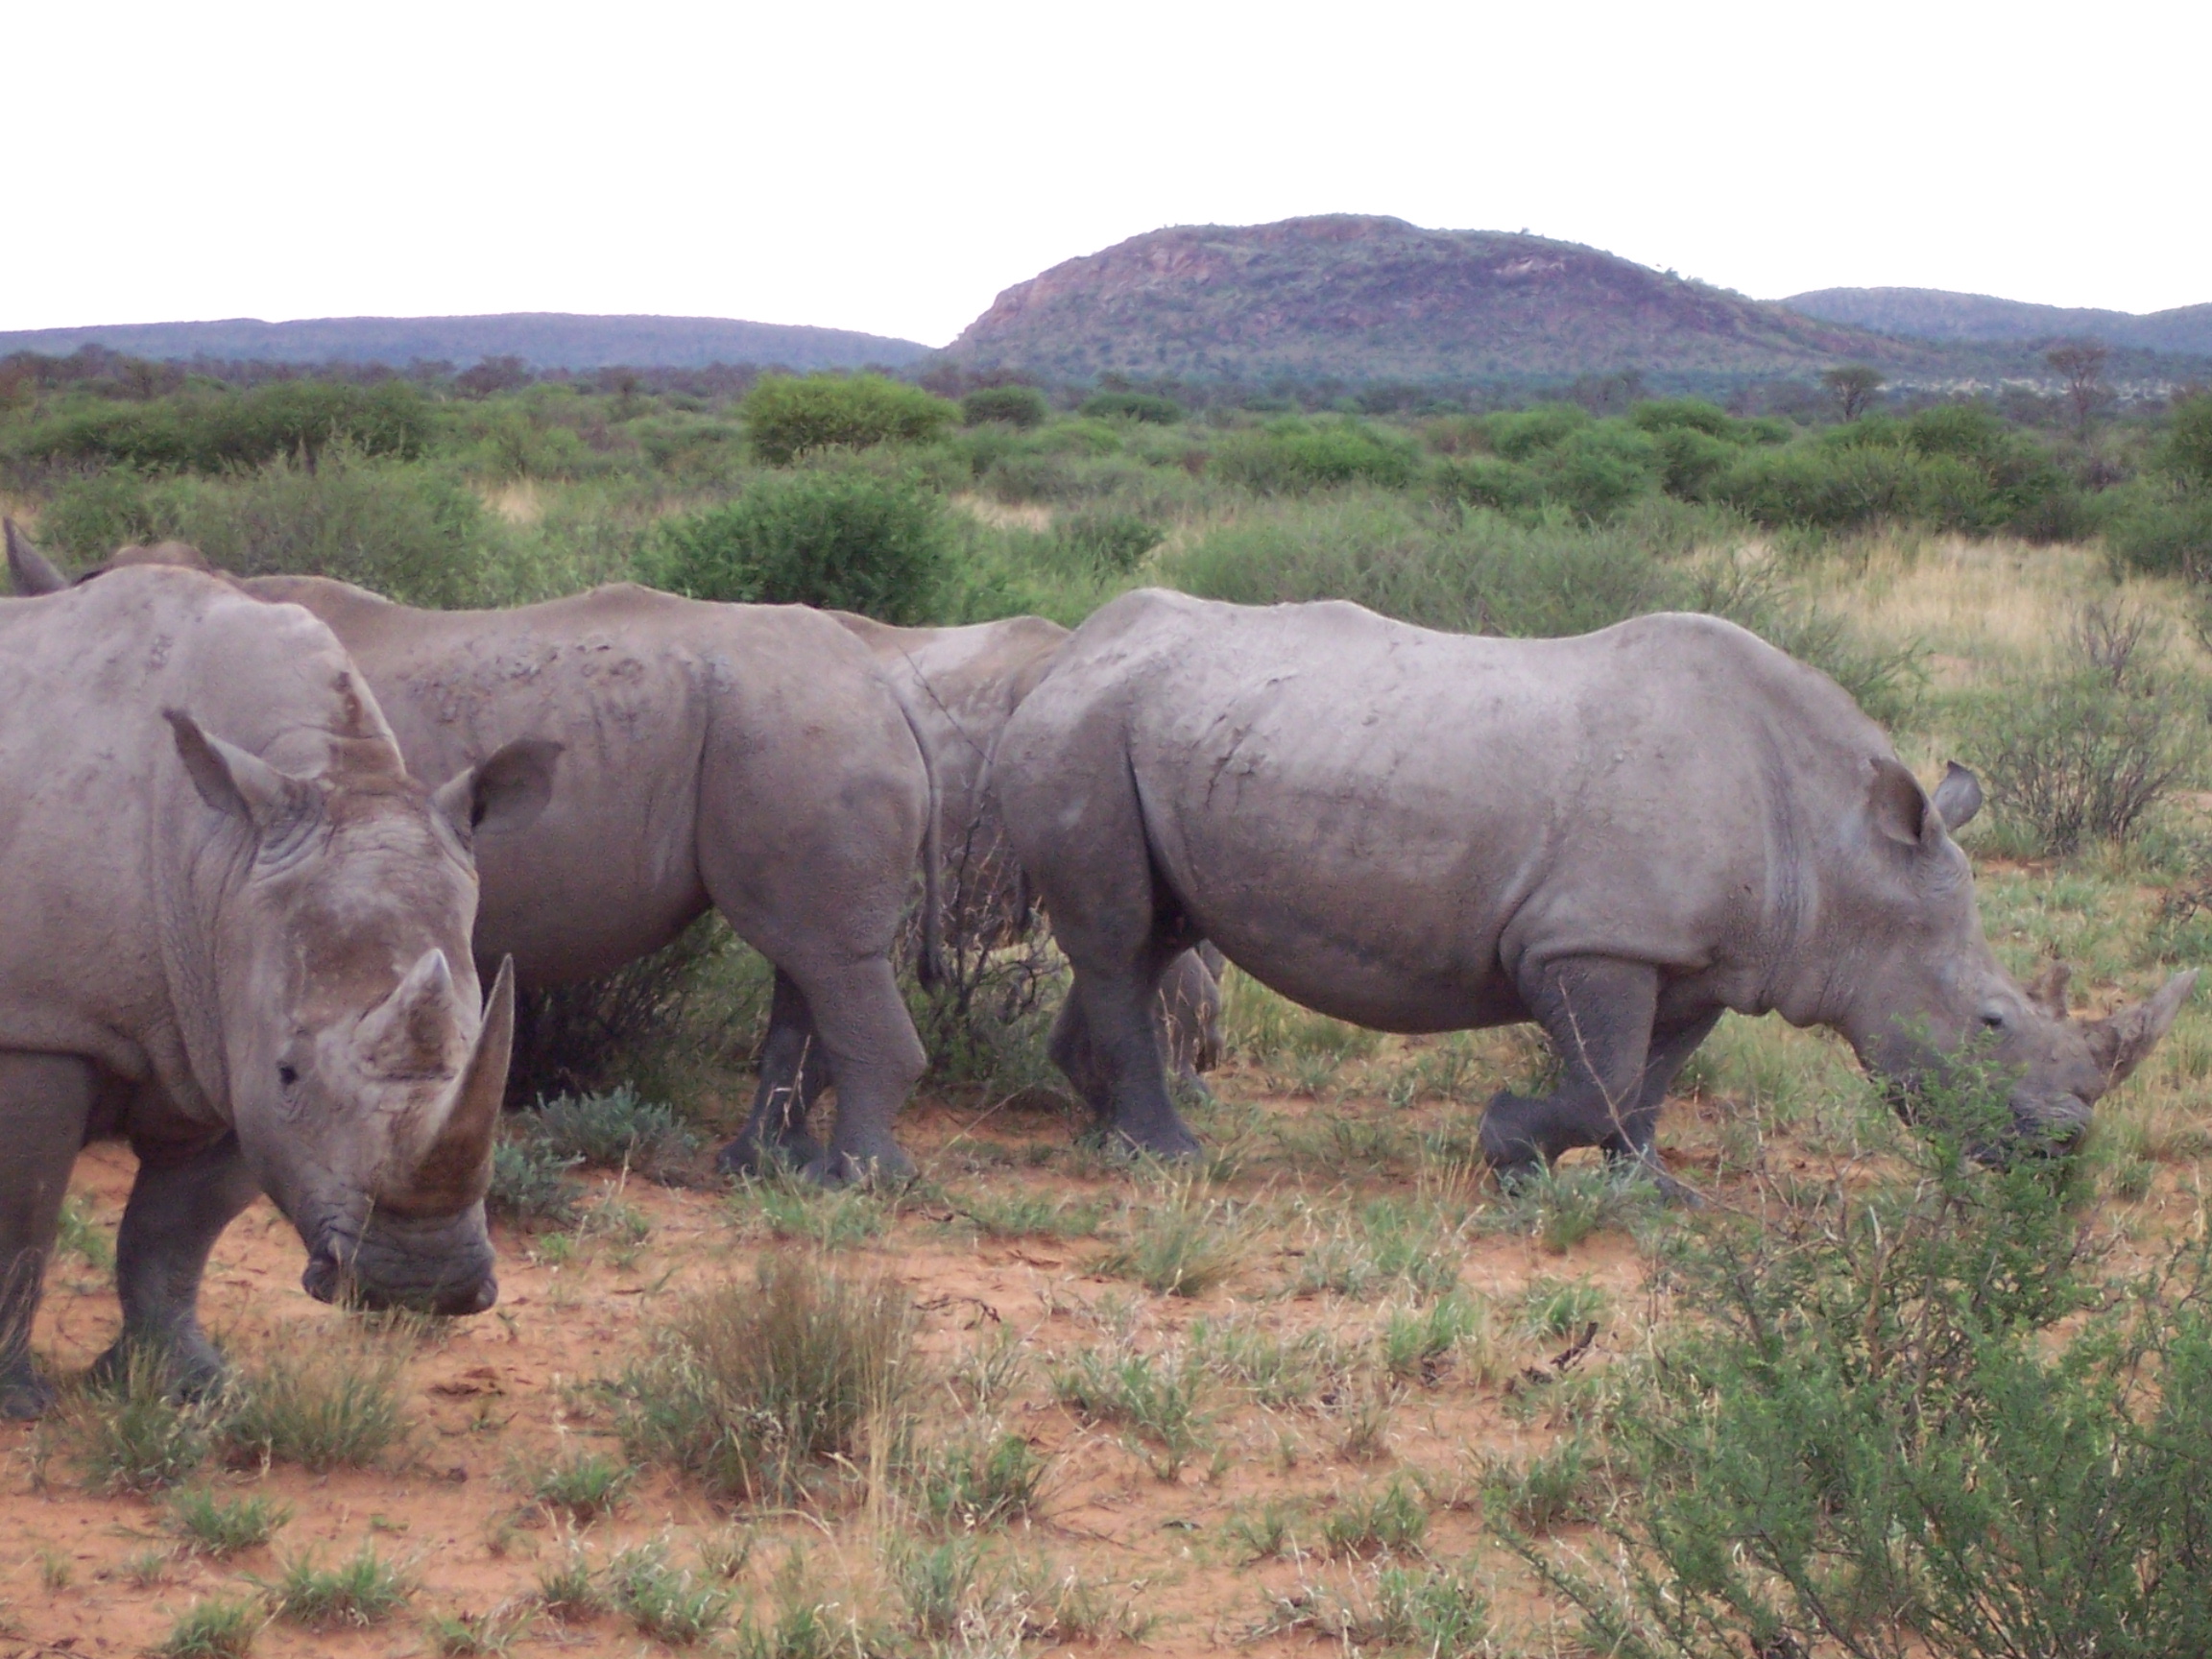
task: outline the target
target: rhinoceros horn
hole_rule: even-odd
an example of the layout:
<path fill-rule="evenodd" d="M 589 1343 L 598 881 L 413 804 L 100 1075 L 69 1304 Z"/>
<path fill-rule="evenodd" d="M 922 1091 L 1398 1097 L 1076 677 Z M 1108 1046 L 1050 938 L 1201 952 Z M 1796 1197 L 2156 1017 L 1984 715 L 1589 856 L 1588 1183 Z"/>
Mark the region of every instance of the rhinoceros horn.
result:
<path fill-rule="evenodd" d="M 2198 979 L 2198 970 L 2190 970 L 2175 975 L 2150 999 L 2123 1007 L 2107 1018 L 2083 1023 L 2092 1054 L 2107 1075 L 2107 1088 L 2116 1087 L 2129 1075 L 2170 1028 Z"/>
<path fill-rule="evenodd" d="M 10 517 L 4 521 L 5 541 L 10 571 L 17 593 L 23 596 L 33 596 L 60 591 L 68 584 L 57 568 L 36 550 L 27 536 Z"/>
<path fill-rule="evenodd" d="M 453 980 L 445 951 L 434 948 L 424 953 L 391 995 L 362 1020 L 357 1038 L 365 1063 L 377 1075 L 390 1078 L 423 1077 L 448 1071 L 449 1053 L 458 1025 Z"/>
<path fill-rule="evenodd" d="M 446 1212 L 457 1210 L 482 1196 L 488 1185 L 492 1145 L 504 1093 L 514 1030 L 514 973 L 512 956 L 504 958 L 486 1006 L 475 1047 L 456 1087 L 415 1166 L 408 1186 L 408 1207 Z"/>

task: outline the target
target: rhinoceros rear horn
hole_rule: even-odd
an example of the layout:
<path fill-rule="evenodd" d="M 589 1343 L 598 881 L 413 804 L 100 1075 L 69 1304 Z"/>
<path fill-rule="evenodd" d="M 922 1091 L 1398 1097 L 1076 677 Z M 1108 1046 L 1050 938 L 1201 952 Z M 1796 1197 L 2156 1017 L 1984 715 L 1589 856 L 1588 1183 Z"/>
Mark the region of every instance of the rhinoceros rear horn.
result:
<path fill-rule="evenodd" d="M 504 1094 L 514 1030 L 514 976 L 512 957 L 504 958 L 484 1012 L 476 1046 L 435 1133 L 424 1149 L 409 1183 L 411 1206 L 443 1211 L 457 1210 L 482 1196 L 489 1183 L 492 1145 Z"/>
<path fill-rule="evenodd" d="M 2175 975 L 2150 999 L 2124 1007 L 2106 1019 L 2089 1022 L 2084 1027 L 2093 1056 L 2107 1074 L 2106 1088 L 2116 1087 L 2133 1072 L 2170 1028 L 2199 977 L 2195 969 Z"/>
<path fill-rule="evenodd" d="M 425 952 L 389 997 L 363 1019 L 357 1037 L 365 1063 L 375 1074 L 396 1078 L 439 1075 L 450 1070 L 451 1050 L 459 1026 L 455 989 L 445 952 L 435 948 Z"/>
<path fill-rule="evenodd" d="M 41 555 L 12 517 L 4 520 L 5 541 L 9 566 L 16 592 L 22 596 L 37 596 L 61 590 L 68 584 L 60 570 Z"/>

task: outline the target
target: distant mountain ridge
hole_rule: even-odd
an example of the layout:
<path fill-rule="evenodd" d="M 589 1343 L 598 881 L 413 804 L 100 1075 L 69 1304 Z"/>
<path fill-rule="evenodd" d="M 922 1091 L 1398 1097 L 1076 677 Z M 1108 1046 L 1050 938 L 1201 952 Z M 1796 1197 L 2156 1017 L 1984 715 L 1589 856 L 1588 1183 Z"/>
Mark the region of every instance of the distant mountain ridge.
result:
<path fill-rule="evenodd" d="M 1339 376 L 1358 379 L 1561 375 L 1626 371 L 1767 373 L 1812 371 L 1847 359 L 1906 369 L 1933 358 L 1927 348 L 1836 325 L 1645 267 L 1591 248 L 1526 234 L 1422 228 L 1394 218 L 1331 214 L 1253 227 L 1184 226 L 1153 231 L 1061 264 L 1008 289 L 947 349 L 947 358 L 968 367 L 1085 379 L 1106 373 L 1202 377 Z"/>
<path fill-rule="evenodd" d="M 2035 343 L 2063 338 L 2089 338 L 2135 349 L 2212 357 L 2212 302 L 2144 314 L 2089 308 L 2067 308 L 1941 290 L 1905 287 L 1842 288 L 1809 291 L 1776 302 L 1810 317 L 1892 335 L 1944 342 Z"/>
<path fill-rule="evenodd" d="M 94 326 L 0 332 L 0 355 L 21 351 L 63 356 L 88 344 L 150 360 L 206 359 L 307 364 L 337 361 L 403 367 L 414 361 L 449 361 L 462 368 L 487 357 L 516 356 L 539 370 L 586 370 L 613 366 L 700 368 L 715 362 L 775 365 L 799 370 L 905 366 L 928 355 L 929 349 L 915 342 L 847 330 L 708 318 L 540 313 L 424 318 L 328 318 L 271 324 L 254 319 Z"/>

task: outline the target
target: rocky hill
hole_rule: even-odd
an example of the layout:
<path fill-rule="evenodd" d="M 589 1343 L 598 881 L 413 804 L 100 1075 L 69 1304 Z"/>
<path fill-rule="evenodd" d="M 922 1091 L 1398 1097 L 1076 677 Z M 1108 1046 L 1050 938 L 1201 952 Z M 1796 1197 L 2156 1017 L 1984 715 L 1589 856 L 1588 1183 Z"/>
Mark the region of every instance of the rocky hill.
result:
<path fill-rule="evenodd" d="M 521 313 L 433 318 L 336 318 L 276 323 L 249 319 L 0 332 L 0 355 L 22 351 L 63 356 L 87 344 L 143 358 L 298 363 L 376 363 L 401 367 L 415 361 L 446 361 L 463 368 L 487 357 L 517 356 L 536 370 L 586 370 L 613 366 L 699 368 L 712 363 L 775 365 L 799 370 L 873 366 L 900 367 L 927 355 L 927 348 L 914 342 L 845 330 L 705 318 Z"/>
<path fill-rule="evenodd" d="M 1191 377 L 1336 376 L 1360 380 L 1554 376 L 1623 371 L 1729 374 L 1806 373 L 1848 358 L 1909 370 L 1931 358 L 1928 349 L 1820 321 L 1635 264 L 1588 247 L 1523 234 L 1425 229 L 1392 218 L 1334 214 L 1254 227 L 1183 227 L 1157 230 L 1059 265 L 1009 289 L 948 349 L 949 358 L 971 368 L 1015 370 L 1055 378 L 1088 379 L 1104 373 Z"/>
<path fill-rule="evenodd" d="M 1778 303 L 1806 315 L 1842 325 L 1937 342 L 2042 343 L 2060 338 L 2092 338 L 2125 349 L 2212 357 L 2212 304 L 2200 304 L 2146 314 L 2086 308 L 2066 308 L 1940 290 L 1902 287 L 1829 288 L 1791 296 Z"/>

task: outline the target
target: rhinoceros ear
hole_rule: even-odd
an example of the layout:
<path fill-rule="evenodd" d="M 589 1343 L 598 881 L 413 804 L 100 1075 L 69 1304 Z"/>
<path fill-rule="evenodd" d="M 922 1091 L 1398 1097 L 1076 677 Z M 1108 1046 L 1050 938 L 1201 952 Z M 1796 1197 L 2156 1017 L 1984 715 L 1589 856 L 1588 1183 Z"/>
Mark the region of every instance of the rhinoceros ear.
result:
<path fill-rule="evenodd" d="M 1955 833 L 1973 818 L 1984 804 L 1984 793 L 1977 776 L 1969 769 L 1952 760 L 1933 796 L 1933 804 L 1947 830 Z"/>
<path fill-rule="evenodd" d="M 1874 773 L 1869 792 L 1869 810 L 1875 829 L 1886 838 L 1907 847 L 1930 847 L 1941 839 L 1944 822 L 1911 772 L 1891 757 L 1876 756 L 1870 758 Z"/>
<path fill-rule="evenodd" d="M 57 568 L 36 550 L 27 536 L 11 517 L 3 521 L 9 566 L 16 592 L 22 596 L 36 596 L 60 591 L 67 586 L 67 581 Z"/>
<path fill-rule="evenodd" d="M 2085 1029 L 2093 1056 L 2107 1074 L 2107 1088 L 2115 1087 L 2132 1073 L 2171 1026 L 2197 981 L 2198 971 L 2190 970 L 2174 976 L 2148 1001 L 2128 1005 L 2106 1019 L 2087 1023 Z"/>
<path fill-rule="evenodd" d="M 179 754 L 199 795 L 209 806 L 246 822 L 263 839 L 295 823 L 313 806 L 313 787 L 235 746 L 206 734 L 190 715 L 175 708 L 162 710 L 172 729 Z"/>
<path fill-rule="evenodd" d="M 543 739 L 523 739 L 509 744 L 473 768 L 451 779 L 435 792 L 434 802 L 466 844 L 478 830 L 489 828 L 495 831 L 517 831 L 534 821 L 549 800 L 555 767 L 565 746 Z"/>

